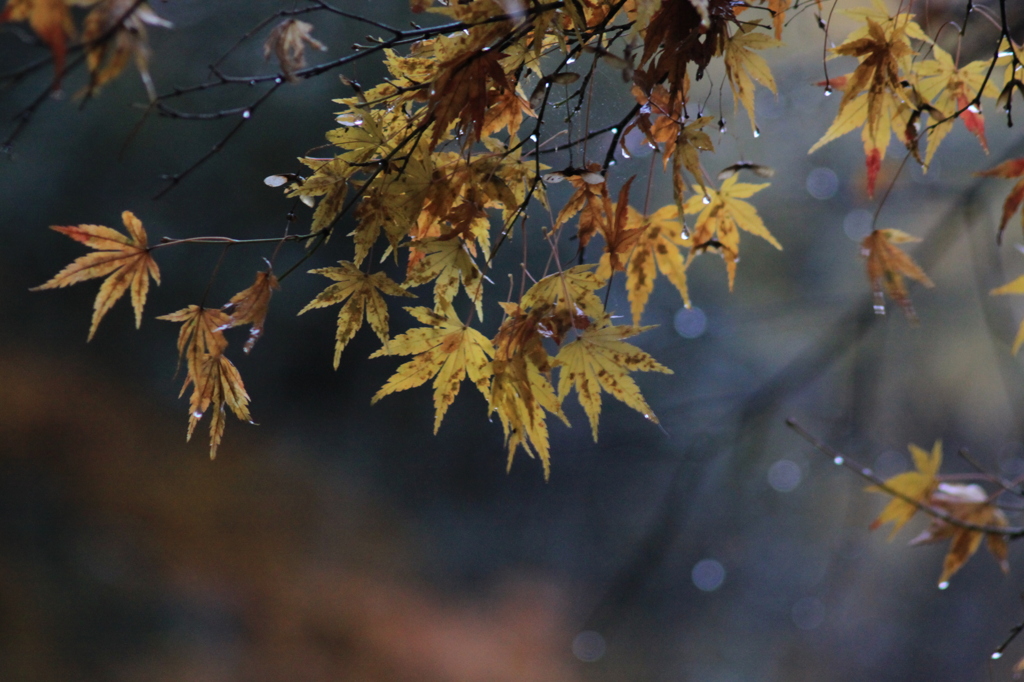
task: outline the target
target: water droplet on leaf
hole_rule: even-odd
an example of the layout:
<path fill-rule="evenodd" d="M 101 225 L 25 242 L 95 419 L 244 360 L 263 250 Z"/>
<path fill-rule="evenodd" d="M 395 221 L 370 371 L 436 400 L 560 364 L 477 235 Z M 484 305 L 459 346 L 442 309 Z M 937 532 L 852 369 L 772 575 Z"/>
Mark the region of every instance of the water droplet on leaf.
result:
<path fill-rule="evenodd" d="M 947 589 L 949 587 L 949 583 L 948 581 L 944 581 L 938 584 L 938 589 L 943 590 Z"/>
<path fill-rule="evenodd" d="M 844 464 L 844 458 L 841 456 L 836 456 L 833 460 L 834 464 L 836 465 L 840 465 L 840 466 Z"/>
<path fill-rule="evenodd" d="M 755 127 L 754 131 L 753 132 L 753 136 L 754 138 L 758 138 L 761 136 L 761 132 L 758 127 Z"/>

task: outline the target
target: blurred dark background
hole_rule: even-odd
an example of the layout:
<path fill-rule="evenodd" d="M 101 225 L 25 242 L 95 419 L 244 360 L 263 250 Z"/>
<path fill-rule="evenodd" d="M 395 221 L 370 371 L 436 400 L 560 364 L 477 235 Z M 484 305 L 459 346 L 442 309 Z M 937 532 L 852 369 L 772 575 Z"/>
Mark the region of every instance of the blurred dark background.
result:
<path fill-rule="evenodd" d="M 1012 477 L 1024 473 L 1024 375 L 1009 351 L 1024 302 L 986 292 L 1024 272 L 1016 220 L 998 249 L 993 238 L 1008 182 L 973 179 L 971 173 L 1024 153 L 1021 137 L 988 111 L 989 158 L 961 126 L 949 136 L 927 176 L 908 165 L 886 204 L 879 223 L 926 239 L 911 250 L 938 286 L 911 288 L 921 323 L 915 328 L 897 311 L 874 316 L 858 245 L 878 204 L 865 197 L 862 146 L 855 134 L 806 155 L 834 116 L 837 99 L 821 96 L 823 34 L 809 11 L 793 16 L 787 46 L 769 55 L 781 94 L 758 91 L 759 139 L 726 103 L 728 126 L 705 163 L 712 173 L 742 158 L 777 168 L 771 187 L 753 200 L 784 252 L 745 234 L 735 293 L 729 294 L 720 261 L 704 256 L 689 271 L 693 311 L 661 279 L 643 322 L 660 325 L 636 340 L 676 374 L 642 376 L 641 387 L 665 428 L 660 430 L 629 409 L 606 402 L 596 445 L 575 402 L 567 408 L 575 429 L 552 425 L 553 472 L 545 483 L 539 463 L 519 454 L 507 474 L 500 425 L 487 421 L 484 401 L 467 386 L 434 437 L 429 389 L 390 396 L 371 408 L 368 400 L 399 364 L 395 359 L 365 360 L 377 341 L 364 329 L 332 371 L 334 312 L 295 313 L 325 285 L 323 278 L 294 275 L 274 298 L 265 334 L 250 357 L 232 354 L 251 396 L 256 428 L 231 420 L 217 461 L 208 461 L 204 425 L 186 445 L 187 403 L 178 397 L 174 325 L 152 319 L 201 299 L 221 250 L 207 247 L 169 249 L 158 254 L 164 284 L 152 291 L 139 332 L 124 301 L 111 310 L 91 344 L 85 342 L 96 283 L 54 292 L 29 293 L 84 250 L 46 226 L 95 222 L 120 227 L 120 211 L 133 210 L 154 239 L 217 234 L 254 238 L 281 234 L 291 203 L 261 181 L 266 175 L 300 170 L 295 158 L 320 145 L 345 90 L 334 73 L 281 89 L 217 155 L 160 200 L 161 174 L 180 172 L 217 143 L 238 119 L 196 122 L 144 117 L 146 94 L 132 67 L 84 106 L 72 96 L 85 82 L 77 71 L 35 114 L 0 166 L 0 383 L 0 680 L 698 680 L 710 682 L 801 680 L 1005 680 L 1024 643 L 993 665 L 988 654 L 1021 618 L 1021 554 L 1012 547 L 1009 578 L 981 551 L 941 593 L 935 586 L 946 547 L 906 548 L 921 520 L 891 543 L 866 528 L 885 500 L 862 492 L 862 481 L 815 452 L 783 425 L 788 415 L 886 477 L 910 467 L 906 444 L 945 441 L 947 472 L 969 469 L 953 453 L 965 446 L 990 469 Z M 153 3 L 175 29 L 151 29 L 153 77 L 160 92 L 203 81 L 207 67 L 246 31 L 288 2 Z M 218 303 L 248 285 L 270 249 L 240 246 L 229 253 L 207 296 Z M 0 88 L 0 138 L 13 129 L 12 117 L 49 85 L 49 70 Z M 46 55 L 20 25 L 0 26 L 0 73 Z M 314 15 L 315 33 L 335 59 L 365 37 L 365 26 Z M 615 120 L 630 97 L 617 72 L 598 72 L 594 124 Z M 253 101 L 263 87 L 242 85 L 187 98 L 180 108 L 206 112 Z M 261 53 L 263 33 L 224 64 L 230 74 L 272 73 Z M 406 2 L 350 0 L 345 9 L 400 24 Z M 960 3 L 932 3 L 928 32 L 961 13 Z M 339 238 L 307 263 L 320 268 L 350 255 Z M 343 72 L 367 85 L 383 76 L 371 58 Z M 649 158 L 618 159 L 618 177 L 647 173 Z M 668 179 L 656 173 L 652 204 L 672 201 Z M 903 157 L 894 146 L 878 184 L 886 188 Z M 694 90 L 717 92 L 722 74 L 713 70 Z M 986 54 L 984 21 L 966 53 Z M 619 289 L 609 305 L 624 314 L 629 305 Z M 296 247 L 278 256 L 286 266 L 302 254 Z M 853 26 L 837 17 L 835 41 Z M 412 321 L 396 309 L 393 330 Z"/>

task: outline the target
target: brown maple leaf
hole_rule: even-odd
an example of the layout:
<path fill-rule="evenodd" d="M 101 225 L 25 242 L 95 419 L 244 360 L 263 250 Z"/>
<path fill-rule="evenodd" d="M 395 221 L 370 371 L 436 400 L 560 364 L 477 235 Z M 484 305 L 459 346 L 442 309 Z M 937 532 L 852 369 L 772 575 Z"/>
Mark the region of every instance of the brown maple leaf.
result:
<path fill-rule="evenodd" d="M 929 544 L 949 539 L 950 544 L 939 580 L 940 589 L 947 586 L 950 578 L 978 549 L 984 537 L 987 541 L 988 548 L 1005 574 L 1009 572 L 1007 539 L 1006 535 L 994 532 L 990 533 L 960 526 L 939 518 L 933 518 L 927 529 L 911 541 L 911 545 Z M 1008 525 L 1005 515 L 995 505 L 983 488 L 976 484 L 962 484 L 940 483 L 927 501 L 930 506 L 946 511 L 952 518 L 964 523 L 987 527 L 1002 528 Z"/>
<path fill-rule="evenodd" d="M 12 21 L 27 21 L 40 40 L 50 48 L 54 64 L 54 90 L 59 87 L 65 65 L 67 48 L 66 39 L 75 35 L 75 30 L 68 7 L 65 0 L 9 0 L 0 15 L 0 24 Z"/>
<path fill-rule="evenodd" d="M 886 229 L 874 231 L 861 242 L 861 253 L 867 260 L 867 271 L 874 297 L 874 308 L 876 313 L 884 315 L 885 309 L 884 299 L 886 292 L 902 309 L 910 321 L 916 321 L 916 315 L 904 281 L 904 275 L 929 287 L 935 286 L 932 282 L 914 261 L 896 245 L 920 240 L 900 230 Z"/>
<path fill-rule="evenodd" d="M 1009 159 L 991 169 L 976 173 L 976 176 L 1006 178 L 1004 179 L 1021 178 L 1013 187 L 1004 202 L 1002 215 L 997 236 L 997 243 L 1001 243 L 1002 235 L 1011 217 L 1016 213 L 1024 199 L 1024 158 Z"/>
<path fill-rule="evenodd" d="M 145 3 L 140 3 L 135 0 L 103 0 L 86 16 L 83 26 L 83 38 L 90 77 L 90 82 L 85 91 L 86 97 L 91 96 L 103 85 L 116 77 L 122 72 L 130 57 L 134 56 L 135 62 L 150 100 L 155 101 L 157 93 L 148 69 L 150 52 L 145 25 L 173 28 L 173 24 L 160 17 Z"/>
<path fill-rule="evenodd" d="M 250 324 L 249 337 L 246 342 L 243 349 L 246 354 L 250 352 L 262 334 L 271 296 L 274 290 L 279 290 L 280 286 L 268 263 L 268 271 L 258 272 L 254 284 L 233 296 L 223 309 L 229 316 L 229 320 L 225 327 L 234 327 Z"/>
<path fill-rule="evenodd" d="M 130 211 L 123 211 L 122 217 L 128 236 L 102 225 L 54 226 L 50 228 L 96 250 L 77 259 L 44 284 L 32 289 L 34 291 L 64 287 L 94 278 L 106 277 L 94 302 L 94 312 L 88 338 L 92 339 L 101 320 L 107 312 L 130 288 L 137 328 L 141 325 L 142 313 L 148 292 L 150 276 L 160 284 L 159 269 L 152 257 L 146 233 L 141 222 Z"/>
<path fill-rule="evenodd" d="M 496 50 L 484 51 L 474 50 L 442 64 L 440 75 L 432 86 L 427 106 L 432 116 L 434 128 L 431 145 L 435 146 L 446 133 L 450 125 L 457 120 L 461 120 L 464 127 L 472 126 L 472 133 L 467 137 L 467 141 L 478 142 L 484 129 L 485 115 L 494 98 L 491 94 L 492 86 L 496 95 L 513 88 L 500 62 L 506 55 Z"/>
<path fill-rule="evenodd" d="M 285 77 L 290 82 L 296 82 L 295 72 L 305 67 L 306 63 L 305 51 L 307 46 L 322 51 L 326 51 L 327 47 L 310 35 L 314 28 L 312 24 L 291 18 L 282 21 L 273 29 L 264 44 L 264 58 L 268 60 L 272 53 L 277 57 Z"/>
<path fill-rule="evenodd" d="M 634 176 L 629 179 L 622 187 L 615 207 L 614 218 L 602 231 L 606 243 L 605 251 L 609 258 L 609 264 L 612 270 L 624 270 L 626 262 L 640 237 L 644 234 L 644 226 L 635 220 L 630 220 L 628 197 Z"/>
<path fill-rule="evenodd" d="M 592 162 L 584 173 L 563 176 L 577 189 L 557 215 L 554 226 L 555 230 L 578 213 L 580 214 L 577 235 L 580 247 L 585 247 L 594 234 L 599 231 L 604 232 L 612 215 L 613 211 L 605 178 L 600 172 L 600 166 Z"/>

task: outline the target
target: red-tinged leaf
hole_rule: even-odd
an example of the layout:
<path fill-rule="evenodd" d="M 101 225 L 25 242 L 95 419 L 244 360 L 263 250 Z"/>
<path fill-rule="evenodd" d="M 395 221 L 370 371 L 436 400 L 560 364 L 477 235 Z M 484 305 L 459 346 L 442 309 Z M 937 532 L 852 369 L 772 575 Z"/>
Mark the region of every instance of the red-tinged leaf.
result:
<path fill-rule="evenodd" d="M 96 250 L 77 259 L 44 284 L 32 289 L 34 291 L 64 287 L 91 279 L 106 277 L 94 302 L 94 312 L 88 338 L 92 339 L 100 322 L 109 309 L 130 289 L 137 329 L 141 324 L 142 312 L 148 293 L 150 276 L 160 284 L 159 270 L 152 257 L 146 234 L 141 222 L 129 210 L 122 213 L 122 219 L 127 230 L 127 235 L 102 225 L 54 226 L 50 228 Z"/>
<path fill-rule="evenodd" d="M 979 142 L 986 153 L 989 151 L 985 131 L 984 117 L 980 108 L 969 104 L 966 96 L 960 95 L 957 102 L 958 108 L 964 110 L 960 117 L 967 129 L 978 138 Z"/>
<path fill-rule="evenodd" d="M 65 0 L 9 0 L 0 15 L 0 24 L 13 21 L 27 21 L 40 40 L 50 48 L 54 63 L 54 90 L 59 87 L 65 65 L 67 48 L 66 44 L 67 38 L 75 36 L 75 30 L 68 7 Z"/>
<path fill-rule="evenodd" d="M 997 237 L 997 242 L 1001 243 L 1002 235 L 1011 217 L 1016 213 L 1024 199 L 1024 178 L 1016 183 L 1004 201 L 1003 210 Z M 1010 179 L 1024 176 L 1024 158 L 1019 158 L 1006 161 L 989 170 L 976 173 L 975 175 L 985 177 L 994 177 Z"/>
<path fill-rule="evenodd" d="M 877 148 L 871 150 L 866 156 L 867 191 L 869 198 L 874 198 L 874 194 L 876 185 L 877 178 L 881 168 L 882 160 L 881 151 Z"/>

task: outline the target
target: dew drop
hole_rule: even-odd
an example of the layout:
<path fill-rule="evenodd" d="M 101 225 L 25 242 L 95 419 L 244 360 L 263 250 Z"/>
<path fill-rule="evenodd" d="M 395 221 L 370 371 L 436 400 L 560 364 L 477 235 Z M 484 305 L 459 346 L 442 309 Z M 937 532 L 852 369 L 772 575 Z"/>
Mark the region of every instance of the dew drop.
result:
<path fill-rule="evenodd" d="M 194 419 L 201 419 L 203 415 L 203 412 L 199 411 L 195 411 L 192 415 Z"/>
<path fill-rule="evenodd" d="M 535 142 L 537 142 L 538 139 L 536 135 L 530 135 L 530 141 Z"/>
<path fill-rule="evenodd" d="M 758 138 L 761 136 L 761 132 L 758 127 L 755 127 L 753 134 L 754 138 Z"/>
<path fill-rule="evenodd" d="M 844 464 L 844 458 L 841 456 L 836 456 L 833 460 L 834 464 L 836 465 L 840 465 L 840 466 Z"/>
<path fill-rule="evenodd" d="M 704 195 L 702 199 L 702 204 L 707 205 L 711 203 L 711 199 L 708 195 Z"/>
<path fill-rule="evenodd" d="M 243 119 L 249 119 L 251 116 L 251 112 L 250 110 L 246 110 L 242 112 L 242 115 Z"/>
<path fill-rule="evenodd" d="M 620 151 L 623 157 L 627 159 L 631 158 L 631 156 L 625 147 L 620 147 Z"/>
<path fill-rule="evenodd" d="M 720 119 L 718 123 L 719 125 L 719 132 L 722 134 L 726 133 L 727 129 L 726 123 L 724 119 Z"/>
<path fill-rule="evenodd" d="M 652 415 L 644 413 L 643 416 L 645 419 L 650 420 Z"/>
<path fill-rule="evenodd" d="M 276 77 L 275 79 L 275 83 L 277 84 L 281 84 L 283 82 L 281 78 L 280 77 Z"/>
<path fill-rule="evenodd" d="M 566 65 L 570 65 L 576 62 L 576 57 L 568 57 L 566 60 Z"/>
<path fill-rule="evenodd" d="M 681 240 L 686 241 L 690 239 L 690 233 L 687 227 L 683 224 L 680 236 Z"/>
<path fill-rule="evenodd" d="M 949 582 L 947 581 L 943 581 L 938 584 L 938 589 L 942 590 L 946 590 L 949 586 Z"/>
<path fill-rule="evenodd" d="M 250 80 L 249 83 L 250 86 L 255 86 L 256 84 L 256 80 Z"/>
<path fill-rule="evenodd" d="M 619 132 L 617 127 L 614 127 L 610 129 L 610 132 L 614 135 L 619 133 L 617 132 Z"/>
<path fill-rule="evenodd" d="M 860 471 L 862 475 L 868 477 L 873 476 L 873 471 L 869 468 L 864 468 Z"/>
<path fill-rule="evenodd" d="M 616 164 L 616 162 L 613 158 L 613 160 L 610 160 L 608 163 L 609 166 L 612 166 Z"/>
<path fill-rule="evenodd" d="M 874 313 L 878 315 L 885 315 L 885 308 L 884 304 L 875 303 L 873 306 Z"/>
<path fill-rule="evenodd" d="M 833 94 L 833 89 L 831 85 L 830 84 L 825 86 L 824 92 L 824 96 L 829 97 Z"/>
<path fill-rule="evenodd" d="M 999 660 L 1002 656 L 1003 655 L 1001 651 L 996 651 L 991 654 L 991 659 L 994 660 Z"/>

